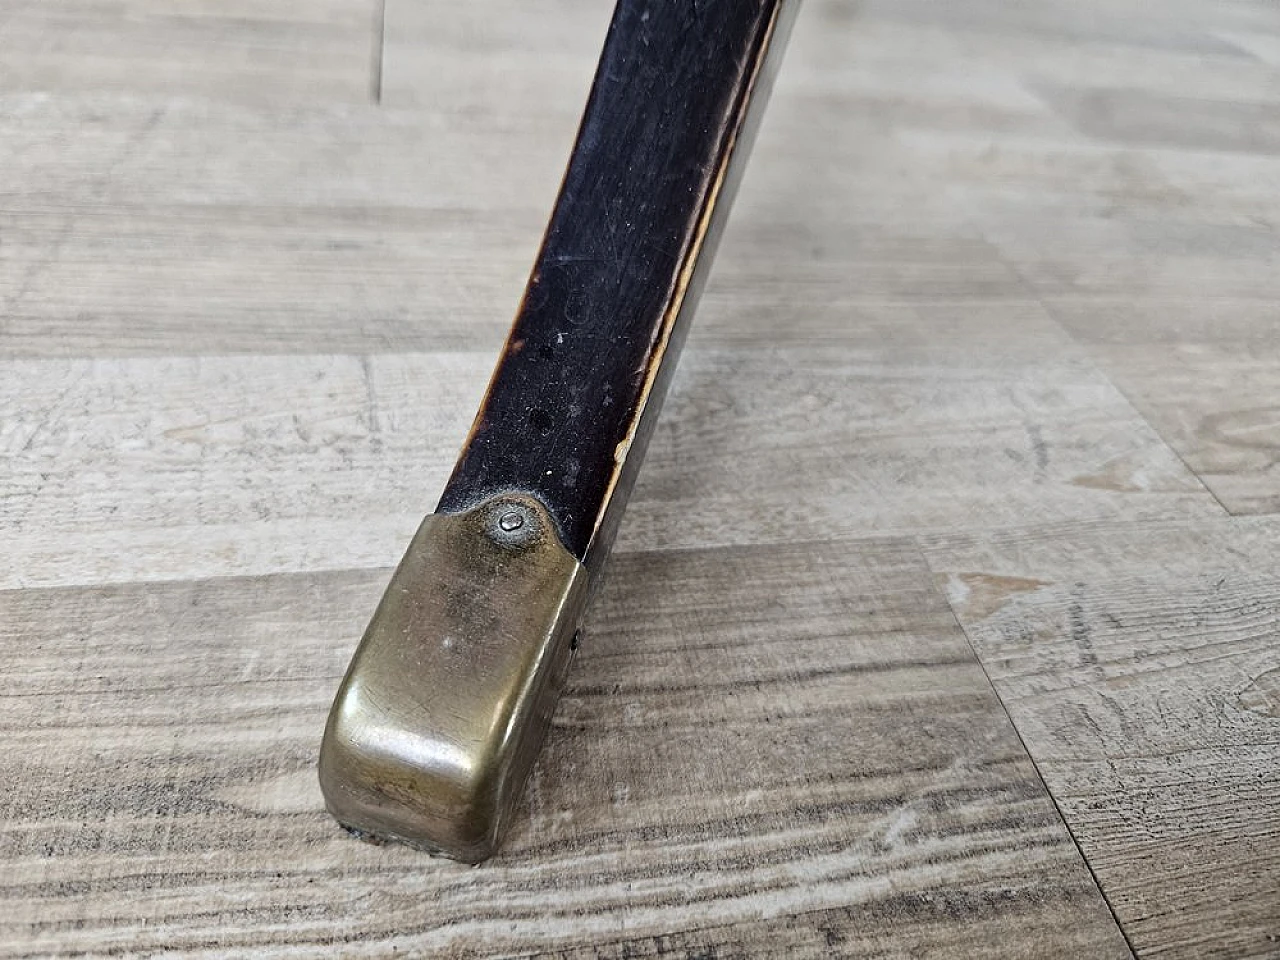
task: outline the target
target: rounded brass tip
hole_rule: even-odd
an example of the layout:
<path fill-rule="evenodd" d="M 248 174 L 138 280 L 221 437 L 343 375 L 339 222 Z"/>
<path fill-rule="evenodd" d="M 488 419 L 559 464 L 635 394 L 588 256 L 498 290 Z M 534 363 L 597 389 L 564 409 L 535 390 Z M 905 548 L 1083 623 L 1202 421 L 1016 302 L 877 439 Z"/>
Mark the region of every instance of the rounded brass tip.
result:
<path fill-rule="evenodd" d="M 328 810 L 347 828 L 368 838 L 397 841 L 467 862 L 477 863 L 493 854 L 504 833 L 551 718 L 571 657 L 587 594 L 586 568 L 562 546 L 546 510 L 533 498 L 504 494 L 461 514 L 437 514 L 426 517 L 397 570 L 355 654 L 331 710 L 320 754 L 319 775 Z"/>

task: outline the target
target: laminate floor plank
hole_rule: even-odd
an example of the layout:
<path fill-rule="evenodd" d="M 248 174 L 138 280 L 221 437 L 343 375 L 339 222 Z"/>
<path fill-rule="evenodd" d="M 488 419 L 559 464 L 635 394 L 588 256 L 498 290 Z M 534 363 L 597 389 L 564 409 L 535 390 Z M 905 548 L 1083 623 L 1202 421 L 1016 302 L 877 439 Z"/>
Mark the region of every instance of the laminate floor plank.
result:
<path fill-rule="evenodd" d="M 689 349 L 681 364 L 619 536 L 627 549 L 677 548 L 1068 522 L 1221 515 L 1221 507 L 1170 450 L 1042 314 L 922 310 L 916 315 L 928 327 L 877 342 L 873 329 L 860 351 Z M 1 581 L 6 586 L 48 586 L 380 566 L 392 563 L 440 494 L 487 382 L 492 354 L 446 352 L 373 356 L 197 357 L 3 362 L 0 447 L 7 454 L 9 495 L 0 504 L 10 563 Z M 1001 345 L 1011 324 L 1023 331 L 1020 345 Z"/>
<path fill-rule="evenodd" d="M 15 94 L 111 93 L 238 100 L 281 105 L 290 102 L 360 102 L 370 99 L 376 67 L 376 0 L 265 0 L 182 0 L 176 3 L 159 0 L 59 0 L 55 3 L 6 0 L 0 4 L 0 98 Z"/>
<path fill-rule="evenodd" d="M 992 138 L 975 123 L 966 129 L 909 127 L 921 176 L 930 164 L 954 201 L 965 208 L 976 236 L 989 243 L 1054 317 L 1089 348 L 1090 355 L 1233 514 L 1275 513 L 1280 497 L 1274 472 L 1276 384 L 1264 360 L 1278 348 L 1273 312 L 1280 259 L 1280 164 L 1275 150 L 1280 88 L 1273 52 L 1280 46 L 1280 14 L 1270 5 L 1178 3 L 1153 20 L 1142 3 L 1084 4 L 1067 9 L 989 4 L 869 4 L 854 19 L 884 38 L 880 51 L 897 50 L 903 59 L 929 51 L 947 70 L 977 60 L 974 76 L 996 77 L 1043 102 L 1072 132 L 1022 127 Z M 829 31 L 824 42 L 832 51 L 845 42 Z M 890 85 L 898 71 L 881 71 Z"/>
<path fill-rule="evenodd" d="M 616 561 L 510 845 L 476 870 L 350 841 L 323 814 L 313 768 L 325 710 L 392 565 L 444 483 L 507 330 L 563 171 L 608 18 L 608 4 L 367 0 L 0 3 L 0 644 L 8 670 L 1 695 L 0 954 L 589 956 L 1128 957 L 1199 958 L 1275 957 L 1279 942 L 1276 523 L 1276 375 L 1280 192 L 1280 10 L 1264 0 L 1058 1 L 807 0 L 620 538 Z"/>
<path fill-rule="evenodd" d="M 539 116 L 335 108 L 295 110 L 286 117 L 238 105 L 83 98 L 0 113 L 0 168 L 11 187 L 0 193 L 0 226 L 10 238 L 0 262 L 35 264 L 11 296 L 0 354 L 15 357 L 434 351 L 499 347 L 517 305 L 572 138 L 551 135 Z M 840 108 L 798 91 L 766 124 L 693 335 L 693 343 L 742 347 L 826 343 L 861 337 L 867 324 L 890 331 L 920 304 L 956 305 L 993 313 L 1033 299 L 1022 280 L 970 223 L 967 211 L 922 188 L 946 157 L 901 144 L 869 121 L 845 125 Z M 786 146 L 804 136 L 815 112 L 835 131 L 825 152 L 797 154 Z"/>
<path fill-rule="evenodd" d="M 1098 323 L 1103 312 L 1085 303 L 1067 301 L 1054 305 L 1054 312 L 1090 346 L 1091 352 L 1142 413 L 1230 512 L 1237 515 L 1280 513 L 1280 401 L 1280 378 L 1271 360 L 1280 348 L 1280 330 L 1275 323 L 1274 306 L 1266 301 L 1229 302 L 1200 308 L 1184 303 L 1171 305 L 1149 324 L 1150 314 L 1119 303 L 1107 307 L 1108 324 Z M 1113 326 L 1128 332 L 1117 335 L 1107 332 Z"/>
<path fill-rule="evenodd" d="M 385 0 L 382 98 L 387 106 L 463 112 L 490 112 L 499 104 L 534 113 L 553 129 L 548 134 L 566 143 L 571 142 L 585 103 L 610 19 L 613 5 L 592 0 L 554 0 L 533 5 L 487 0 L 458 5 L 438 0 Z"/>
<path fill-rule="evenodd" d="M 1274 956 L 1280 937 L 1280 806 L 1275 802 L 1280 781 L 1280 646 L 1274 641 L 1280 618 L 1280 586 L 1275 577 L 1278 526 L 1270 519 L 1226 518 L 1192 523 L 1109 525 L 1089 530 L 1019 531 L 929 539 L 925 552 L 1009 713 L 1139 956 L 1186 958 Z"/>
<path fill-rule="evenodd" d="M 24 284 L 11 293 L 2 351 L 9 356 L 124 356 L 225 353 L 375 352 L 412 349 L 498 348 L 521 290 L 564 158 L 565 145 L 543 145 L 528 122 L 397 116 L 368 107 L 305 108 L 286 115 L 232 104 L 72 97 L 47 108 L 19 107 L 0 115 L 0 169 L 6 173 L 0 219 L 7 240 L 0 263 L 19 258 L 37 265 Z M 523 143 L 524 166 L 511 165 L 503 143 Z"/>
<path fill-rule="evenodd" d="M 495 860 L 477 869 L 349 839 L 323 812 L 313 760 L 329 699 L 360 625 L 384 585 L 386 570 L 0 593 L 10 684 L 0 699 L 0 725 L 9 746 L 0 767 L 10 788 L 0 800 L 0 956 L 155 954 L 196 956 L 253 950 L 259 956 L 342 954 L 512 955 L 551 951 L 609 956 L 676 956 L 718 950 L 803 956 L 1042 956 L 1046 942 L 1062 955 L 1129 956 L 1118 929 L 922 559 L 909 539 L 621 555 L 591 625 L 510 841 Z"/>

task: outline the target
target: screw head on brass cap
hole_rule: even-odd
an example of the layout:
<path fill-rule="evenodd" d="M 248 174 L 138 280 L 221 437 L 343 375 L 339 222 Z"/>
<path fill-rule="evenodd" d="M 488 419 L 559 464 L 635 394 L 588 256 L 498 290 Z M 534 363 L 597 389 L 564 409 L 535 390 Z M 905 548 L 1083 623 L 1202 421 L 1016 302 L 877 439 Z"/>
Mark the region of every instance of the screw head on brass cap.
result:
<path fill-rule="evenodd" d="M 320 781 L 328 809 L 347 828 L 370 839 L 399 841 L 469 863 L 490 857 L 504 832 L 546 730 L 567 671 L 586 598 L 587 572 L 563 546 L 543 506 L 529 497 L 502 496 L 462 513 L 427 516 L 396 572 L 358 648 L 331 710 L 320 755 Z"/>

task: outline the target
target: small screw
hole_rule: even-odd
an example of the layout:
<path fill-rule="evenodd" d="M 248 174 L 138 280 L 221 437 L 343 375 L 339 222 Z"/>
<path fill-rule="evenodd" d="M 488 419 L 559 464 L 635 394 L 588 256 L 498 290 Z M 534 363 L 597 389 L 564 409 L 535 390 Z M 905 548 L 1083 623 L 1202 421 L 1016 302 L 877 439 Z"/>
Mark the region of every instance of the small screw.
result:
<path fill-rule="evenodd" d="M 541 528 L 537 515 L 531 508 L 522 503 L 506 501 L 494 504 L 485 520 L 486 533 L 497 542 L 509 547 L 520 547 L 526 545 L 536 539 Z"/>

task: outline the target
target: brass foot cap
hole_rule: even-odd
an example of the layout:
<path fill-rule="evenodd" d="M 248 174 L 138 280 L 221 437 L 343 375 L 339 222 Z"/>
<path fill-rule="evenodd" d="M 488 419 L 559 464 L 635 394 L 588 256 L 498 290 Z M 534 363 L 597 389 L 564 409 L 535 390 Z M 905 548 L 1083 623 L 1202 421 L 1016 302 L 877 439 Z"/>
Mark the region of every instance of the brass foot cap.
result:
<path fill-rule="evenodd" d="M 320 754 L 319 775 L 328 810 L 348 829 L 372 839 L 390 839 L 473 864 L 490 857 L 501 840 L 551 718 L 571 656 L 586 597 L 587 571 L 562 545 L 543 506 L 531 498 L 504 494 L 461 514 L 428 515 L 415 536 L 357 650 L 331 710 Z"/>

